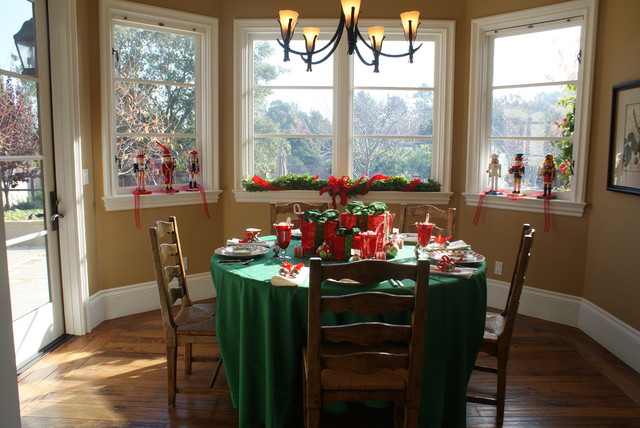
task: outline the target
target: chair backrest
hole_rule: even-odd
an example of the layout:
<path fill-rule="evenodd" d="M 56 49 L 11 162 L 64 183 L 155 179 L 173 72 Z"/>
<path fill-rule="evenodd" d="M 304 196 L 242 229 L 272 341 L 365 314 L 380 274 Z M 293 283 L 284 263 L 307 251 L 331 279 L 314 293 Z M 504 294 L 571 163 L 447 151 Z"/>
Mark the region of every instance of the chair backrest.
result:
<path fill-rule="evenodd" d="M 310 265 L 307 356 L 308 360 L 309 385 L 313 385 L 320 394 L 320 374 L 323 369 L 341 368 L 358 373 L 374 373 L 382 369 L 392 369 L 402 368 L 408 370 L 407 394 L 415 397 L 420 391 L 419 386 L 422 374 L 429 273 L 429 260 L 419 260 L 417 265 L 405 265 L 379 260 L 364 260 L 345 264 L 323 265 L 320 258 L 312 258 Z M 361 292 L 338 296 L 322 296 L 321 289 L 323 281 L 330 279 L 342 279 L 346 278 L 365 284 L 372 284 L 391 279 L 410 279 L 415 281 L 414 293 L 409 295 L 399 295 L 381 292 Z M 411 325 L 399 325 L 378 321 L 362 321 L 336 326 L 321 326 L 321 314 L 326 311 L 338 313 L 347 311 L 366 317 L 375 317 L 389 311 L 410 311 L 412 315 Z M 337 346 L 346 347 L 349 351 L 336 356 L 335 351 Z"/>
<path fill-rule="evenodd" d="M 150 235 L 155 271 L 159 294 L 162 317 L 165 328 L 177 329 L 173 317 L 172 307 L 179 298 L 182 306 L 191 306 L 192 302 L 188 292 L 177 223 L 176 218 L 172 216 L 168 221 L 156 221 L 156 227 L 150 227 Z"/>
<path fill-rule="evenodd" d="M 270 221 L 271 233 L 275 235 L 275 230 L 272 225 L 280 221 L 284 221 L 286 218 L 285 213 L 292 219 L 296 229 L 300 227 L 294 208 L 297 205 L 299 205 L 300 210 L 304 212 L 312 209 L 316 209 L 322 212 L 326 211 L 328 208 L 328 203 L 308 204 L 310 203 L 295 202 L 284 204 L 279 204 L 275 202 L 270 202 Z"/>
<path fill-rule="evenodd" d="M 436 224 L 432 233 L 437 234 L 442 234 L 445 236 L 453 236 L 456 216 L 456 209 L 450 207 L 446 211 L 430 205 L 420 205 L 414 206 L 405 204 L 401 204 L 399 219 L 399 228 L 400 232 L 416 232 L 415 222 L 425 220 L 427 213 L 430 217 L 430 221 Z"/>
<path fill-rule="evenodd" d="M 521 235 L 517 257 L 513 273 L 506 304 L 502 314 L 505 318 L 505 322 L 504 329 L 501 335 L 501 340 L 505 342 L 505 346 L 509 347 L 510 338 L 512 334 L 522 292 L 527 268 L 530 256 L 530 251 L 534 241 L 535 229 L 524 223 Z"/>

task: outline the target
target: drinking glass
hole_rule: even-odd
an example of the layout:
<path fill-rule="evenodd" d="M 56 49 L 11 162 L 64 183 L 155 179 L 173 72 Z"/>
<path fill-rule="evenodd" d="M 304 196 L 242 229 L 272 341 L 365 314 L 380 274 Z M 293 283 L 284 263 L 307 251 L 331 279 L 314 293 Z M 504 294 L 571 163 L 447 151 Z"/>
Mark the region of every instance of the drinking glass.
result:
<path fill-rule="evenodd" d="M 281 251 L 278 257 L 280 259 L 289 259 L 292 257 L 286 255 L 286 248 L 289 246 L 290 242 L 293 225 L 292 223 L 281 223 L 273 225 L 276 233 L 276 242 Z"/>
<path fill-rule="evenodd" d="M 427 222 L 416 222 L 415 224 L 417 229 L 418 237 L 418 242 L 420 247 L 426 247 L 430 243 L 432 231 L 435 224 Z"/>

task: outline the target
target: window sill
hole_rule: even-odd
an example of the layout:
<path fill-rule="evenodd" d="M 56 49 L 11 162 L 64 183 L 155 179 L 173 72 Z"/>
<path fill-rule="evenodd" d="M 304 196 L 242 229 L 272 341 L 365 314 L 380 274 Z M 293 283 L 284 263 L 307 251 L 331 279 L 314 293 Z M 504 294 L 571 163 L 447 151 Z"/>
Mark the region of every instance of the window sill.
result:
<path fill-rule="evenodd" d="M 359 200 L 368 203 L 379 201 L 389 204 L 409 203 L 416 204 L 449 205 L 452 192 L 412 192 L 390 191 L 372 191 L 365 195 L 356 197 L 351 199 Z M 241 189 L 233 190 L 235 196 L 236 202 L 280 202 L 284 203 L 293 202 L 321 203 L 331 201 L 331 197 L 325 193 L 321 195 L 316 191 L 295 190 L 277 191 L 249 192 Z"/>
<path fill-rule="evenodd" d="M 544 200 L 533 198 L 525 198 L 514 200 L 502 195 L 486 195 L 483 201 L 482 207 L 539 213 L 544 213 Z M 584 214 L 584 209 L 587 203 L 575 202 L 556 199 L 550 201 L 551 215 L 557 215 L 575 217 L 582 217 Z M 481 194 L 475 193 L 463 193 L 467 206 L 477 207 L 479 199 Z"/>
<path fill-rule="evenodd" d="M 173 194 L 153 194 L 140 196 L 140 209 L 176 206 L 198 205 L 202 204 L 202 197 L 200 192 L 185 192 L 187 191 Z M 111 211 L 134 210 L 134 199 L 133 194 L 122 195 L 107 197 L 102 197 L 107 211 Z M 207 204 L 218 202 L 219 196 L 223 190 L 209 190 L 205 192 Z"/>

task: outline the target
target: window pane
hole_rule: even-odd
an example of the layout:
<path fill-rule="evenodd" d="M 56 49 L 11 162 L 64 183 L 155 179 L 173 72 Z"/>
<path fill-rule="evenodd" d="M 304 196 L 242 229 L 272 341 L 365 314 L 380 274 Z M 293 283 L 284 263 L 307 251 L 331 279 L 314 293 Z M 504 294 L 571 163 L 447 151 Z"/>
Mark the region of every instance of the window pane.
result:
<path fill-rule="evenodd" d="M 526 88 L 493 90 L 491 137 L 560 137 L 562 129 L 558 125 L 571 109 L 558 105 L 563 96 L 571 96 L 576 94 L 567 92 L 565 87 L 555 86 L 543 86 Z"/>
<path fill-rule="evenodd" d="M 435 42 L 423 42 L 421 47 L 414 55 L 414 62 L 410 65 L 408 57 L 396 58 L 391 58 L 380 56 L 379 73 L 374 73 L 373 68 L 364 64 L 354 55 L 354 85 L 362 87 L 434 87 L 435 53 Z M 407 52 L 409 44 L 405 41 L 392 41 L 384 40 L 382 52 L 392 54 L 399 54 Z M 360 43 L 361 52 L 367 61 L 371 62 L 373 56 L 365 46 Z M 416 46 L 421 44 L 417 41 Z"/>
<path fill-rule="evenodd" d="M 159 139 L 144 137 L 118 137 L 116 149 L 119 173 L 118 174 L 118 187 L 136 187 L 136 179 L 133 166 L 136 162 L 136 157 L 141 150 L 146 156 L 146 165 L 145 182 L 147 186 L 163 185 L 164 181 L 162 173 L 162 159 L 163 149 L 155 142 L 157 141 L 168 149 L 175 160 L 174 184 L 183 184 L 188 182 L 187 166 L 188 162 L 188 152 L 196 148 L 195 138 L 165 138 Z"/>
<path fill-rule="evenodd" d="M 266 41 L 260 40 L 253 43 L 254 54 L 254 85 L 283 86 L 333 86 L 333 56 L 329 58 L 323 63 L 312 66 L 312 72 L 307 72 L 307 66 L 298 55 L 290 53 L 290 61 L 284 62 L 284 50 L 275 40 Z M 295 40 L 289 45 L 293 49 L 300 52 L 305 52 L 303 41 Z M 322 34 L 321 39 L 316 45 L 320 47 L 328 40 L 322 40 Z M 320 54 L 313 60 L 318 60 L 322 58 Z"/>
<path fill-rule="evenodd" d="M 254 145 L 254 173 L 266 179 L 273 179 L 288 173 L 299 174 L 319 175 L 319 178 L 326 179 L 332 175 L 332 157 L 333 143 L 331 139 L 308 138 L 256 138 Z"/>
<path fill-rule="evenodd" d="M 359 177 L 365 175 L 371 176 L 376 174 L 395 175 L 402 175 L 408 178 L 415 177 L 425 180 L 431 178 L 432 156 L 432 140 L 410 140 L 375 138 L 355 138 L 353 149 L 353 177 Z"/>
<path fill-rule="evenodd" d="M 196 89 L 192 87 L 129 83 L 125 82 L 116 82 L 116 131 L 120 133 L 169 133 L 192 134 L 196 132 Z"/>
<path fill-rule="evenodd" d="M 116 78 L 123 78 L 186 83 L 196 83 L 195 66 L 195 37 L 176 34 L 164 31 L 155 31 L 119 25 L 114 25 L 114 45 L 117 52 L 115 72 Z"/>
<path fill-rule="evenodd" d="M 432 136 L 433 126 L 433 91 L 407 91 L 361 90 L 356 92 L 354 100 L 354 108 L 353 131 L 356 136 L 364 135 L 425 136 Z"/>
<path fill-rule="evenodd" d="M 254 133 L 259 134 L 311 134 L 330 135 L 332 131 L 332 90 L 309 89 L 305 90 L 297 89 L 280 89 L 266 90 L 260 89 L 254 91 Z"/>
<path fill-rule="evenodd" d="M 0 156 L 25 156 L 41 154 L 39 131 L 37 95 L 37 83 L 0 76 Z"/>
<path fill-rule="evenodd" d="M 33 4 L 28 1 L 13 1 L 3 2 L 3 12 L 0 16 L 0 68 L 9 71 L 18 73 L 22 73 L 23 69 L 16 44 L 16 38 L 24 48 L 30 47 L 34 49 L 26 49 L 22 51 L 26 67 L 32 70 L 25 73 L 26 74 L 36 75 L 35 69 L 37 65 L 35 46 L 35 21 L 33 18 Z"/>
<path fill-rule="evenodd" d="M 516 154 L 520 153 L 524 154 L 525 173 L 521 182 L 521 189 L 534 189 L 543 190 L 542 178 L 539 174 L 539 169 L 542 165 L 546 154 L 552 154 L 557 168 L 557 178 L 553 185 L 555 190 L 570 190 L 571 167 L 566 164 L 567 159 L 572 160 L 572 145 L 566 146 L 557 142 L 520 140 L 491 140 L 491 153 L 499 154 L 499 161 L 502 166 L 502 172 L 499 182 L 499 187 L 510 193 L 513 189 L 513 175 L 509 175 L 509 169 L 513 164 Z"/>
<path fill-rule="evenodd" d="M 495 38 L 494 45 L 493 80 L 493 86 L 577 80 L 579 63 L 577 59 L 580 49 L 581 26 L 571 27 Z"/>

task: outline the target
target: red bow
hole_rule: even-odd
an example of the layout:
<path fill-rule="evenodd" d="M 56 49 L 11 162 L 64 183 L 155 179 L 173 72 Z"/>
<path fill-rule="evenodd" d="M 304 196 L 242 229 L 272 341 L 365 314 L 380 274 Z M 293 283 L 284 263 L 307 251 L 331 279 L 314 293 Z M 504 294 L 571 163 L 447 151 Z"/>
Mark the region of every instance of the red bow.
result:
<path fill-rule="evenodd" d="M 445 272 L 453 270 L 455 267 L 456 260 L 453 259 L 445 255 L 441 257 L 441 259 L 436 262 L 436 266 L 440 271 Z M 458 261 L 462 260 L 463 259 L 459 259 Z"/>
<path fill-rule="evenodd" d="M 349 177 L 345 175 L 338 179 L 337 177 L 331 176 L 328 181 L 329 185 L 321 189 L 319 193 L 321 195 L 328 191 L 331 191 L 332 205 L 335 210 L 336 206 L 336 198 L 339 194 L 340 198 L 340 204 L 345 206 L 348 198 L 346 190 L 350 189 L 360 184 L 365 177 L 361 177 L 352 185 L 348 185 Z"/>
<path fill-rule="evenodd" d="M 365 186 L 365 188 L 360 194 L 360 195 L 364 195 L 368 193 L 372 185 L 375 181 L 388 179 L 389 177 L 382 174 L 377 174 L 368 180 L 368 181 Z"/>
<path fill-rule="evenodd" d="M 268 183 L 267 181 L 255 175 L 252 177 L 252 181 L 259 186 L 267 190 L 271 190 L 275 191 L 282 190 L 288 190 L 288 189 Z"/>
<path fill-rule="evenodd" d="M 404 188 L 400 190 L 402 191 L 413 191 L 418 185 L 418 184 L 422 182 L 423 181 L 419 178 L 415 178 L 410 182 L 411 183 Z"/>

